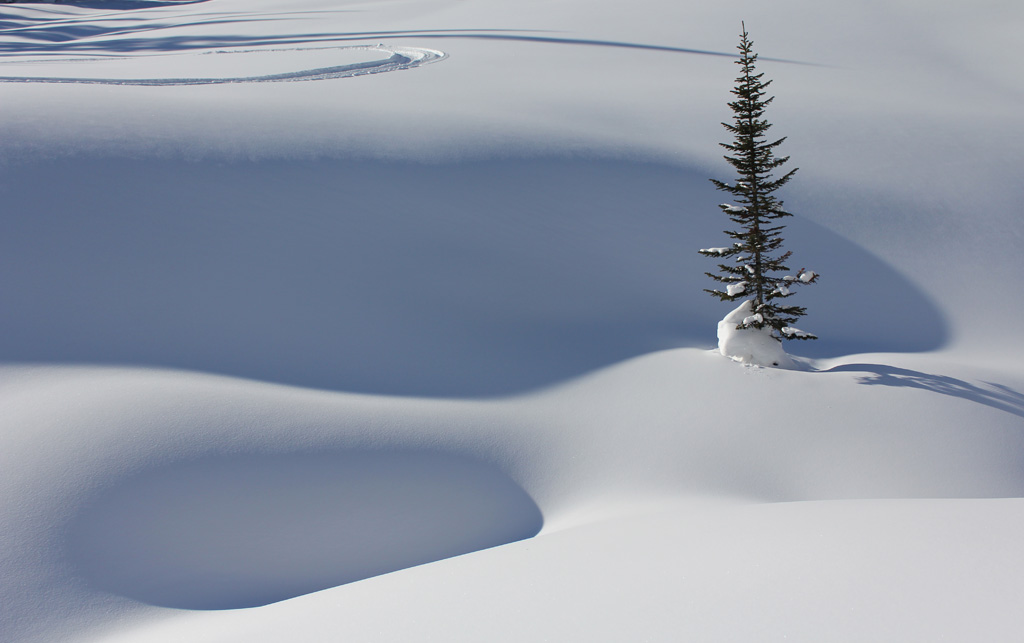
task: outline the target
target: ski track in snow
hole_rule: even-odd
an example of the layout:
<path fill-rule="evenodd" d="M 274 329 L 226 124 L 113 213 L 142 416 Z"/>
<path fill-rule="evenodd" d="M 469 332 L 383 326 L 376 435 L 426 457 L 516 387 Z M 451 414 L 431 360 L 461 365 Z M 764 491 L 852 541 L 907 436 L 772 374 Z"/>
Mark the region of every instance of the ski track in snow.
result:
<path fill-rule="evenodd" d="M 202 55 L 213 55 L 297 51 L 308 51 L 320 49 L 373 50 L 392 54 L 387 59 L 259 76 L 220 78 L 161 78 L 139 79 L 52 77 L 34 77 L 0 76 L 0 82 L 15 83 L 61 83 L 148 86 L 170 86 L 270 82 L 288 82 L 336 79 L 411 69 L 442 60 L 448 56 L 444 52 L 424 48 L 375 46 L 371 47 L 291 48 L 266 50 L 212 51 Z"/>

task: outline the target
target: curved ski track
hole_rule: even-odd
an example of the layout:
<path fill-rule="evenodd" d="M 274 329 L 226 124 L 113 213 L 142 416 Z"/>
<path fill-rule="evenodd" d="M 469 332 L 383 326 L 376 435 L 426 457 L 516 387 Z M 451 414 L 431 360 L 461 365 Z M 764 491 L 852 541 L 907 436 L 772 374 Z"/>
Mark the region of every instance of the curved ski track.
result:
<path fill-rule="evenodd" d="M 410 69 L 442 60 L 448 56 L 443 52 L 431 49 L 408 47 L 363 46 L 358 47 L 304 48 L 292 48 L 265 50 L 213 51 L 206 54 L 231 54 L 338 49 L 339 50 L 368 49 L 392 54 L 386 59 L 343 65 L 318 68 L 260 76 L 221 78 L 165 78 L 135 79 L 54 77 L 0 76 L 0 82 L 17 83 L 61 83 L 148 86 L 169 86 L 269 82 L 287 82 L 336 79 Z"/>

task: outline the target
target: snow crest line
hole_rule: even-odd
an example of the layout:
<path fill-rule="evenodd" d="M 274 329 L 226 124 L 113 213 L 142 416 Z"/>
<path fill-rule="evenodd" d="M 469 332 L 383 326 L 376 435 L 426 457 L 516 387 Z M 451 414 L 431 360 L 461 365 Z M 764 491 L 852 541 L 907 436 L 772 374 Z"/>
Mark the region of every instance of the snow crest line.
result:
<path fill-rule="evenodd" d="M 444 52 L 425 48 L 376 46 L 372 47 L 339 47 L 330 49 L 349 50 L 368 49 L 392 54 L 389 58 L 372 61 L 259 76 L 220 78 L 171 78 L 137 79 L 0 76 L 0 82 L 17 83 L 62 83 L 149 86 L 172 86 L 237 83 L 286 82 L 337 79 L 411 69 L 442 60 L 448 56 Z M 285 49 L 230 51 L 213 51 L 206 54 L 228 54 L 296 51 L 308 51 L 328 48 L 289 48 Z"/>

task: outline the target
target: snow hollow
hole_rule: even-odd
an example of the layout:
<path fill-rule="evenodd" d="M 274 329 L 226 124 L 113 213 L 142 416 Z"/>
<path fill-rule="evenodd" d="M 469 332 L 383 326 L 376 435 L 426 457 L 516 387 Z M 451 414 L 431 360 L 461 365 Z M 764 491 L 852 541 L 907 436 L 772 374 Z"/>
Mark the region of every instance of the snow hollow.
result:
<path fill-rule="evenodd" d="M 1024 9 L 1006 2 L 922 8 L 907 0 L 877 6 L 782 3 L 570 0 L 560 3 L 321 0 L 112 1 L 0 4 L 0 639 L 14 643 L 585 640 L 1016 641 L 1024 580 L 1024 407 L 1021 188 L 1020 71 L 1007 49 Z M 726 359 L 715 349 L 717 323 L 735 307 L 706 297 L 708 262 L 697 250 L 724 245 L 721 195 L 707 179 L 730 177 L 720 150 L 741 19 L 749 30 L 776 98 L 769 115 L 800 173 L 785 187 L 787 248 L 822 277 L 798 297 L 817 340 L 791 346 L 801 369 L 755 368 Z"/>

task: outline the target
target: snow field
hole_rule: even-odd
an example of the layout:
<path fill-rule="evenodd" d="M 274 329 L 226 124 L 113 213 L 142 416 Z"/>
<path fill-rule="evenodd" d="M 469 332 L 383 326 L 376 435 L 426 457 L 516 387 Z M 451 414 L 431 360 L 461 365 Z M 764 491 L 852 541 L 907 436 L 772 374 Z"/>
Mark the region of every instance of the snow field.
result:
<path fill-rule="evenodd" d="M 0 68 L 101 80 L 100 84 L 1 82 L 0 161 L 0 634 L 12 643 L 127 642 L 654 640 L 1017 640 L 1024 483 L 1024 374 L 1021 369 L 1022 255 L 1018 65 L 1004 49 L 1022 8 L 1006 2 L 937 7 L 906 0 L 883 6 L 739 2 L 726 6 L 660 0 L 532 2 L 209 0 L 204 2 L 2 6 Z M 794 346 L 806 370 L 751 369 L 713 351 L 715 323 L 728 311 L 702 293 L 711 264 L 696 251 L 727 242 L 710 177 L 729 179 L 719 149 L 740 19 L 745 20 L 777 97 L 769 114 L 800 172 L 785 193 L 794 263 L 821 272 L 820 284 L 797 298 L 818 341 Z M 406 71 L 290 83 L 248 82 L 171 87 L 179 78 L 251 78 L 377 60 L 384 52 L 443 51 L 445 60 Z M 119 78 L 157 80 L 156 86 L 109 84 Z"/>
<path fill-rule="evenodd" d="M 893 506 L 924 506 L 902 498 L 1020 497 L 1024 482 L 1020 464 L 1022 404 L 979 384 L 973 395 L 967 378 L 928 385 L 924 358 L 885 380 L 871 364 L 822 364 L 820 373 L 739 368 L 707 350 L 656 352 L 550 390 L 517 398 L 471 401 L 420 400 L 324 393 L 185 373 L 83 368 L 10 369 L 5 373 L 7 440 L 31 417 L 34 430 L 6 448 L 11 497 L 6 568 L 8 609 L 53 638 L 93 632 L 160 639 L 164 627 L 195 627 L 218 634 L 209 640 L 242 640 L 251 635 L 246 611 L 185 619 L 150 605 L 207 609 L 270 600 L 353 579 L 354 570 L 398 568 L 415 561 L 526 537 L 544 524 L 537 546 L 515 545 L 528 570 L 544 568 L 531 554 L 548 538 L 574 532 L 585 550 L 601 530 L 630 531 L 637 551 L 669 561 L 692 549 L 670 547 L 645 520 L 687 525 L 711 510 L 713 525 L 745 520 L 752 503 L 794 503 L 818 518 L 815 501 L 864 498 L 892 499 Z M 933 591 L 937 601 L 950 601 L 962 591 L 989 592 L 989 577 L 981 575 Z M 747 404 L 710 408 L 701 400 L 750 382 Z M 628 560 L 597 558 L 588 562 L 616 579 L 630 578 Z M 757 556 L 800 555 L 782 536 L 765 540 Z M 959 551 L 959 532 L 933 533 L 932 551 Z M 607 612 L 594 628 L 626 628 L 636 624 L 626 612 Z M 828 551 L 865 546 L 857 534 L 835 530 Z M 797 412 L 771 403 L 795 391 L 812 401 Z M 970 506 L 968 501 L 935 500 L 937 519 Z M 1008 521 L 1003 502 L 977 508 L 990 521 Z M 913 539 L 900 537 L 889 543 L 886 556 L 901 556 Z M 844 576 L 845 601 L 859 596 L 864 584 Z M 546 581 L 517 572 L 508 591 Z M 336 616 L 308 608 L 333 637 Z M 572 565 L 560 593 L 580 580 L 582 560 Z M 682 622 L 675 611 L 650 627 L 667 629 Z M 764 421 L 750 428 L 749 407 L 765 409 Z M 884 541 L 888 522 L 864 526 Z M 911 577 L 937 573 L 919 559 Z M 1015 588 L 1011 564 L 996 581 Z M 728 547 L 711 537 L 706 544 L 727 557 Z M 891 505 L 862 502 L 868 516 Z M 39 400 L 64 400 L 42 415 Z M 601 599 L 588 593 L 584 599 L 600 612 Z M 354 637 L 373 619 L 351 623 Z M 729 600 L 754 601 L 757 596 L 740 592 Z M 394 639 L 411 633 L 396 621 Z M 444 575 L 447 563 L 423 567 Z M 863 577 L 879 583 L 880 567 Z M 471 508 L 485 501 L 493 514 Z M 680 498 L 705 498 L 694 506 Z"/>

